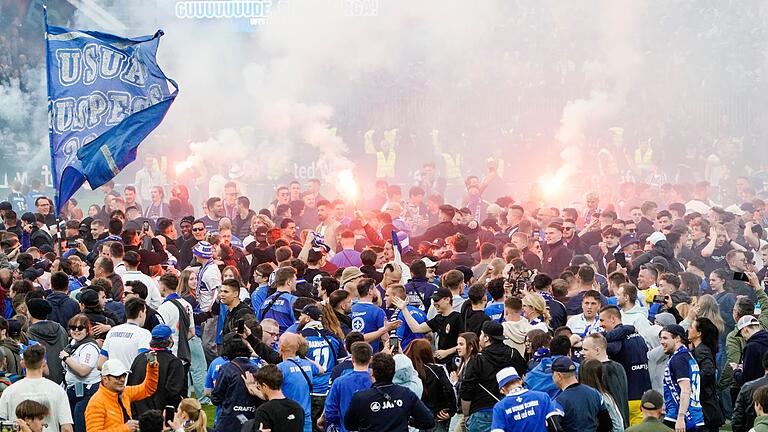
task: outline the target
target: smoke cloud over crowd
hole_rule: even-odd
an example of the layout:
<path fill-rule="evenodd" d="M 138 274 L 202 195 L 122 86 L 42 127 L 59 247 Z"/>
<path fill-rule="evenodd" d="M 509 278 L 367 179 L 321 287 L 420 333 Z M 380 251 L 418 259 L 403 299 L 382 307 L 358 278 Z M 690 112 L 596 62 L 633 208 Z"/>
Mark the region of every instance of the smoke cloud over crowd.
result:
<path fill-rule="evenodd" d="M 487 157 L 504 161 L 504 178 L 516 195 L 524 195 L 535 182 L 555 191 L 565 184 L 584 189 L 624 180 L 623 161 L 612 152 L 621 147 L 629 156 L 641 142 L 651 142 L 658 168 L 674 179 L 684 174 L 703 178 L 706 173 L 696 163 L 714 154 L 719 161 L 745 158 L 759 148 L 766 120 L 756 114 L 765 102 L 754 96 L 765 83 L 765 8 L 757 3 L 717 2 L 707 8 L 694 1 L 596 1 L 588 6 L 561 2 L 425 0 L 414 2 L 328 0 L 293 0 L 249 3 L 269 4 L 270 13 L 264 20 L 191 18 L 178 12 L 192 2 L 140 0 L 99 2 L 105 12 L 124 25 L 129 37 L 164 29 L 158 60 L 166 73 L 180 83 L 180 94 L 164 122 L 141 148 L 139 156 L 166 157 L 169 184 L 177 177 L 196 180 L 203 196 L 208 193 L 200 177 L 242 169 L 245 181 L 269 196 L 276 182 L 306 174 L 333 182 L 340 170 L 353 169 L 360 182 L 372 183 L 374 158 L 363 146 L 365 131 L 374 130 L 372 142 L 378 146 L 387 130 L 396 129 L 397 177 L 411 180 L 424 162 L 442 162 L 453 154 L 463 156 L 462 176 L 485 173 Z M 1 83 L 0 125 L 41 154 L 46 136 L 42 60 L 29 61 L 24 92 L 16 79 Z M 92 14 L 77 9 L 63 25 L 115 32 Z M 738 143 L 731 155 L 719 155 L 723 140 Z M 131 169 L 116 179 L 131 182 Z"/>

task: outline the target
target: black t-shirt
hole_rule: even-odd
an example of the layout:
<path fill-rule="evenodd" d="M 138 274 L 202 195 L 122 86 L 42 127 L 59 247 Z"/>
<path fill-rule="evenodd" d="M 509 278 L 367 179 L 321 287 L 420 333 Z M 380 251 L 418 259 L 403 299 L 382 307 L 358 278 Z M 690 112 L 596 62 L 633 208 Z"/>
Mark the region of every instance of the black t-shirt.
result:
<path fill-rule="evenodd" d="M 464 322 L 463 331 L 469 332 L 473 332 L 479 336 L 481 331 L 482 323 L 491 319 L 486 315 L 484 310 L 473 310 L 470 301 L 465 301 L 462 306 L 461 311 L 462 322 Z"/>
<path fill-rule="evenodd" d="M 427 323 L 431 330 L 436 333 L 438 338 L 437 347 L 440 350 L 450 349 L 457 346 L 458 336 L 462 331 L 463 325 L 460 312 L 452 311 L 447 317 L 439 314 L 427 321 Z"/>
<path fill-rule="evenodd" d="M 270 429 L 274 431 L 297 432 L 304 432 L 305 417 L 303 409 L 297 402 L 289 399 L 278 399 L 265 402 L 255 411 L 254 422 L 257 431 L 260 423 L 263 429 Z"/>

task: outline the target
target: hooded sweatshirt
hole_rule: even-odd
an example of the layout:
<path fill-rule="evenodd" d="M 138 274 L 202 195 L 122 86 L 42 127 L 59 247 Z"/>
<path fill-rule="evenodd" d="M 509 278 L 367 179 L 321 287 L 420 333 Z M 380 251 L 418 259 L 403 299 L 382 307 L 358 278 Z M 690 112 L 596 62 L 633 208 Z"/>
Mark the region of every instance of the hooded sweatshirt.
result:
<path fill-rule="evenodd" d="M 642 337 L 636 332 L 634 327 L 630 325 L 618 325 L 612 330 L 604 334 L 608 343 L 607 352 L 611 359 L 621 364 L 627 373 L 628 389 L 628 401 L 640 400 L 643 393 L 651 388 L 651 384 L 648 365 L 647 348 L 646 344 Z"/>
<path fill-rule="evenodd" d="M 63 327 L 56 322 L 44 320 L 30 325 L 28 332 L 29 339 L 37 342 L 44 346 L 46 350 L 46 358 L 49 370 L 49 373 L 47 377 L 58 384 L 62 383 L 64 379 L 64 371 L 62 363 L 58 358 L 59 354 L 68 344 L 68 339 L 67 334 Z"/>
<path fill-rule="evenodd" d="M 748 339 L 742 355 L 741 363 L 743 367 L 734 371 L 734 379 L 740 385 L 753 380 L 763 377 L 765 372 L 762 366 L 762 356 L 768 349 L 768 332 L 761 329 Z"/>
<path fill-rule="evenodd" d="M 521 319 L 516 322 L 510 321 L 506 321 L 502 323 L 505 344 L 517 350 L 518 353 L 523 354 L 525 348 L 524 344 L 527 333 L 532 329 L 532 327 L 529 321 L 525 319 Z"/>
<path fill-rule="evenodd" d="M 406 387 L 416 394 L 419 399 L 421 399 L 423 392 L 423 384 L 410 359 L 403 354 L 394 354 L 395 366 L 395 374 L 391 383 Z"/>
<path fill-rule="evenodd" d="M 0 343 L 0 349 L 3 355 L 6 359 L 6 371 L 7 375 L 20 375 L 22 374 L 20 350 L 19 344 L 14 340 L 10 338 L 5 338 Z"/>
<path fill-rule="evenodd" d="M 483 410 L 491 410 L 497 401 L 501 399 L 496 378 L 496 373 L 506 367 L 512 366 L 518 371 L 526 370 L 525 361 L 517 351 L 501 342 L 495 342 L 485 348 L 478 354 L 471 358 L 465 369 L 460 391 L 460 399 L 470 402 L 469 414 Z"/>
<path fill-rule="evenodd" d="M 77 301 L 74 300 L 64 293 L 55 291 L 45 298 L 50 303 L 52 310 L 48 317 L 50 320 L 58 323 L 63 327 L 67 326 L 70 318 L 81 312 L 80 306 Z"/>
<path fill-rule="evenodd" d="M 638 333 L 642 333 L 648 329 L 651 325 L 648 319 L 648 313 L 647 309 L 643 308 L 639 304 L 635 304 L 629 311 L 621 311 L 622 319 L 622 324 L 630 326 L 633 326 Z"/>

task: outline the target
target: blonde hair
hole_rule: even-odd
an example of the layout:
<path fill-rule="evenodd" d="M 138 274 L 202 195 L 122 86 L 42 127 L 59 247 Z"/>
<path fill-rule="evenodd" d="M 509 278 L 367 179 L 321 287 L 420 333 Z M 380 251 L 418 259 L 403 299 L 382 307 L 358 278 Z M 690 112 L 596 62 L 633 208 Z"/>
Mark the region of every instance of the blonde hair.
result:
<path fill-rule="evenodd" d="M 534 309 L 538 314 L 542 316 L 547 324 L 550 322 L 551 316 L 547 308 L 546 302 L 542 296 L 536 293 L 528 293 L 523 297 L 522 303 L 524 306 L 528 306 Z"/>
<path fill-rule="evenodd" d="M 207 432 L 207 416 L 200 403 L 196 398 L 185 398 L 180 403 L 178 409 L 180 411 L 186 413 L 190 420 L 189 424 L 184 427 L 184 432 Z"/>
<path fill-rule="evenodd" d="M 720 313 L 719 305 L 713 295 L 706 294 L 708 295 L 703 295 L 698 298 L 697 306 L 698 310 L 696 314 L 699 317 L 707 317 L 717 328 L 721 335 L 724 328 L 724 322 Z"/>

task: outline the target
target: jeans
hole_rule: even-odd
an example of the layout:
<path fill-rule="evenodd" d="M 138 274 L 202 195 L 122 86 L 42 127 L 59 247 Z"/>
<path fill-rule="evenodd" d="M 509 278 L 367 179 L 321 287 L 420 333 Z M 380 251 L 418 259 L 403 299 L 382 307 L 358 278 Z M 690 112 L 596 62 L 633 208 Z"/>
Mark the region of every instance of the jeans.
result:
<path fill-rule="evenodd" d="M 209 363 L 218 356 L 217 347 L 215 340 L 217 335 L 217 323 L 218 319 L 217 317 L 213 317 L 201 324 L 202 332 L 202 339 L 201 337 L 203 351 L 205 355 L 207 363 Z"/>
<path fill-rule="evenodd" d="M 317 421 L 322 414 L 324 409 L 325 404 L 326 396 L 321 396 L 311 395 L 311 410 L 312 430 L 315 432 L 324 432 L 317 425 Z"/>
<path fill-rule="evenodd" d="M 85 385 L 83 388 L 83 396 L 77 397 L 74 385 L 67 388 L 66 390 L 73 419 L 75 432 L 86 432 L 85 427 L 85 417 L 84 415 L 86 407 L 93 394 L 95 394 L 99 387 L 99 383 L 94 383 L 89 386 Z"/>
<path fill-rule="evenodd" d="M 428 429 L 419 430 L 419 432 L 449 432 L 449 427 L 451 423 L 450 421 L 442 422 L 437 422 L 437 418 L 436 421 L 436 425 L 434 428 Z M 489 422 L 489 426 L 490 428 L 490 424 Z"/>
<path fill-rule="evenodd" d="M 484 410 L 482 411 L 478 411 L 470 415 L 468 419 L 466 424 L 467 428 L 466 427 L 467 432 L 486 432 L 490 431 L 491 427 L 492 419 L 492 410 Z"/>
<path fill-rule="evenodd" d="M 201 339 L 195 336 L 189 340 L 190 353 L 191 357 L 190 372 L 191 385 L 189 387 L 191 397 L 192 389 L 194 389 L 195 398 L 202 401 L 208 398 L 204 396 L 204 384 L 207 371 L 205 355 L 203 351 Z"/>

